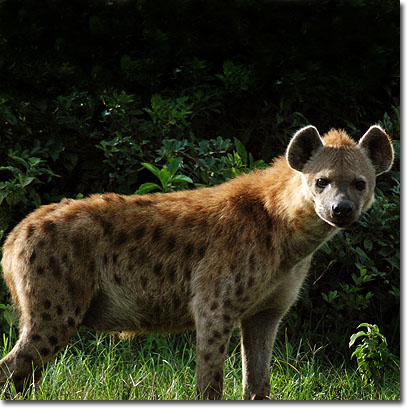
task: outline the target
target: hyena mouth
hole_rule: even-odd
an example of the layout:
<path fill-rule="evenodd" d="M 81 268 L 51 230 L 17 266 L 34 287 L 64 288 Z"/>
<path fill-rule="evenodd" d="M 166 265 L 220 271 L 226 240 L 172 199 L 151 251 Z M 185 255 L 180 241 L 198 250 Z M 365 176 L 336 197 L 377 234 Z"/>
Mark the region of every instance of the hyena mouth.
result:
<path fill-rule="evenodd" d="M 344 228 L 354 223 L 358 219 L 356 213 L 355 215 L 339 217 L 337 216 L 329 215 L 328 213 L 319 211 L 317 214 L 323 221 L 334 227 L 340 228 Z"/>

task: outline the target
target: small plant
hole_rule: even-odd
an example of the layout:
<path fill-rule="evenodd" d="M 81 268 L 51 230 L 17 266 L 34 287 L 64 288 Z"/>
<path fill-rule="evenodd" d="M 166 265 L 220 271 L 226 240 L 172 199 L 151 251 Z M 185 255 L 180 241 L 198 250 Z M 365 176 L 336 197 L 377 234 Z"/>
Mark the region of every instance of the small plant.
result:
<path fill-rule="evenodd" d="M 160 181 L 161 185 L 154 183 L 149 182 L 142 184 L 136 192 L 136 194 L 144 194 L 157 189 L 163 192 L 168 192 L 176 190 L 179 188 L 185 188 L 187 183 L 193 183 L 192 179 L 185 175 L 180 174 L 176 174 L 182 162 L 182 158 L 179 157 L 171 160 L 167 165 L 162 167 L 162 169 L 157 168 L 156 166 L 148 163 L 142 163 L 142 165 L 157 177 Z"/>
<path fill-rule="evenodd" d="M 381 334 L 377 325 L 373 325 L 366 323 L 361 323 L 357 328 L 367 328 L 366 332 L 362 330 L 352 335 L 350 339 L 349 346 L 351 348 L 359 338 L 362 338 L 361 342 L 357 346 L 351 357 L 356 357 L 359 372 L 365 384 L 367 384 L 373 381 L 376 389 L 379 390 L 383 383 L 383 377 L 386 369 L 393 361 L 393 356 L 387 346 L 387 341 L 384 335 Z"/>

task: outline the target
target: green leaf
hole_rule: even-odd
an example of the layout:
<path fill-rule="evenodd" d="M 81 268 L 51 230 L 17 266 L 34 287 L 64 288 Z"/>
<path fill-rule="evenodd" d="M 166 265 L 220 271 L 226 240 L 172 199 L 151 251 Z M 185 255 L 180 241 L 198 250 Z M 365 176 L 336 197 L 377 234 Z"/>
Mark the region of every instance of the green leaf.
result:
<path fill-rule="evenodd" d="M 173 159 L 167 166 L 168 173 L 170 177 L 173 177 L 178 170 L 182 161 L 182 158 L 180 157 Z"/>
<path fill-rule="evenodd" d="M 35 179 L 34 177 L 19 175 L 19 179 L 22 187 L 24 187 L 28 185 Z"/>
<path fill-rule="evenodd" d="M 183 175 L 176 175 L 176 176 L 172 178 L 172 182 L 175 183 L 193 183 L 193 181 L 190 177 Z"/>
<path fill-rule="evenodd" d="M 353 345 L 358 337 L 364 336 L 367 334 L 363 331 L 361 331 L 359 332 L 354 334 L 350 337 L 349 346 L 350 348 Z"/>
<path fill-rule="evenodd" d="M 157 189 L 161 190 L 162 188 L 157 184 L 148 182 L 141 185 L 137 191 L 134 193 L 137 194 L 142 195 L 147 193 L 155 189 Z"/>
<path fill-rule="evenodd" d="M 246 165 L 247 162 L 248 154 L 244 146 L 241 141 L 236 138 L 234 138 L 234 142 L 236 150 L 240 156 L 242 160 Z"/>
<path fill-rule="evenodd" d="M 159 172 L 158 177 L 160 180 L 163 188 L 165 189 L 167 186 L 170 180 L 170 176 L 168 171 L 167 168 L 163 167 Z"/>
<path fill-rule="evenodd" d="M 155 166 L 151 164 L 147 163 L 141 163 L 141 165 L 145 167 L 147 169 L 157 177 L 159 178 L 160 170 Z"/>

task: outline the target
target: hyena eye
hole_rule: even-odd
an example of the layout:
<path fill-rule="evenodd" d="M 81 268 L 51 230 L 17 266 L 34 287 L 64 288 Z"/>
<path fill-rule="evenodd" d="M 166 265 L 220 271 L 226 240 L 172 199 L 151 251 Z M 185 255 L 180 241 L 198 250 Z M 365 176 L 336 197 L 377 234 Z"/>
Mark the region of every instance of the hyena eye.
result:
<path fill-rule="evenodd" d="M 318 178 L 316 181 L 316 186 L 320 188 L 324 188 L 331 182 L 327 179 L 325 178 Z"/>
<path fill-rule="evenodd" d="M 366 184 L 365 181 L 361 180 L 359 180 L 355 182 L 355 186 L 357 190 L 362 191 L 366 188 Z"/>

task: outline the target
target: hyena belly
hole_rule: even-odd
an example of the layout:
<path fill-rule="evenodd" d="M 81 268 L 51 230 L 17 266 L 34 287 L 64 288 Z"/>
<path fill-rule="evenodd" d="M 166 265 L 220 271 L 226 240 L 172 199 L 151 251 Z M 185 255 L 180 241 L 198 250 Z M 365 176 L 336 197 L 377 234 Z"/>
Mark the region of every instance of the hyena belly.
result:
<path fill-rule="evenodd" d="M 121 251 L 118 255 L 118 261 L 111 266 L 103 268 L 98 272 L 99 280 L 98 290 L 93 298 L 84 318 L 82 324 L 91 329 L 99 331 L 122 331 L 134 333 L 161 332 L 177 332 L 193 327 L 194 323 L 190 308 L 191 293 L 189 281 L 183 281 L 179 270 L 172 266 L 177 266 L 176 261 L 171 262 L 167 269 L 160 269 L 160 261 L 152 266 L 149 259 L 141 263 L 130 257 L 123 261 Z"/>

